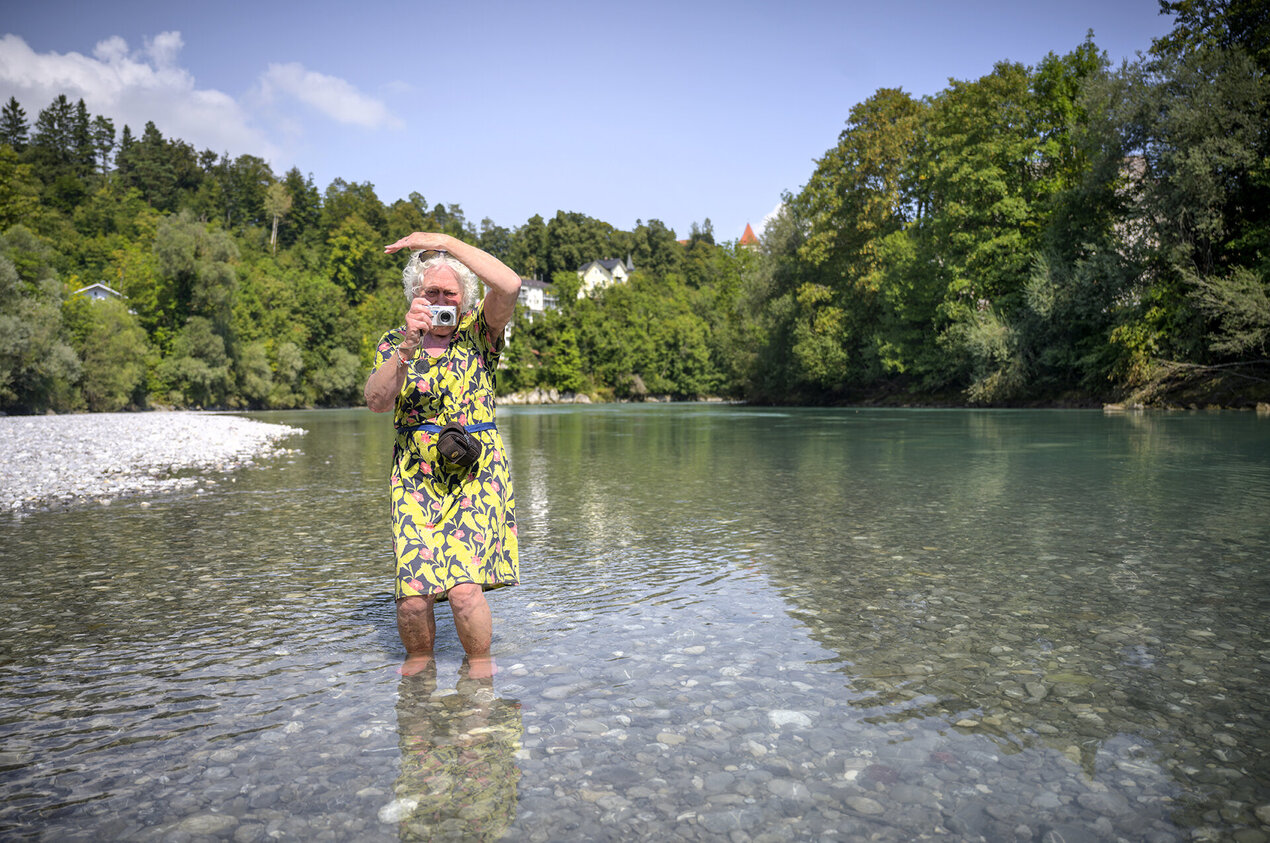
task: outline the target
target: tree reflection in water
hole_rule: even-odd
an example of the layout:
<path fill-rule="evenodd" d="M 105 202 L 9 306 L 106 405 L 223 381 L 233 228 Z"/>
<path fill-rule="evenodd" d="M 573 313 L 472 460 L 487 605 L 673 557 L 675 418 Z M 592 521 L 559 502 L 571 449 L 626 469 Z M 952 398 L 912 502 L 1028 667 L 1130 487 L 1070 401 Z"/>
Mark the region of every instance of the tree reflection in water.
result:
<path fill-rule="evenodd" d="M 453 692 L 438 691 L 435 661 L 415 675 L 402 677 L 397 705 L 401 771 L 395 786 L 396 803 L 404 808 L 399 830 L 401 840 L 425 840 L 441 837 L 456 837 L 468 840 L 494 840 L 503 835 L 515 817 L 520 772 L 515 757 L 523 731 L 520 702 L 498 697 L 491 679 L 473 679 L 465 660 Z"/>

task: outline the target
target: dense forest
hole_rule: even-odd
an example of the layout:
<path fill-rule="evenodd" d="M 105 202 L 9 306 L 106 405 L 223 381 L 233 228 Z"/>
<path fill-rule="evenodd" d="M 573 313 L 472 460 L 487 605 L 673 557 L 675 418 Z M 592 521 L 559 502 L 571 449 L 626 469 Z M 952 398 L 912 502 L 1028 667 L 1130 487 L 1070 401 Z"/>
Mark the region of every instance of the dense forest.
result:
<path fill-rule="evenodd" d="M 467 221 L 460 204 L 429 203 L 419 192 L 385 205 L 370 184 L 335 180 L 321 190 L 297 168 L 277 176 L 261 158 L 203 152 L 147 123 L 139 136 L 61 95 L 31 119 L 14 97 L 0 111 L 0 410 L 12 413 L 153 407 L 286 408 L 356 404 L 381 331 L 401 321 L 400 258 L 383 255 L 383 245 L 415 230 L 443 231 L 480 245 L 524 276 L 550 281 L 561 307 L 535 317 L 518 311 L 498 384 L 502 393 L 542 387 L 612 398 L 720 396 L 773 403 L 1077 404 L 1108 400 L 1245 405 L 1270 398 L 1270 12 L 1261 0 L 1181 0 L 1161 3 L 1175 27 L 1137 59 L 1114 68 L 1092 40 L 1028 66 L 1003 61 L 978 80 L 956 81 L 926 98 L 884 87 L 851 110 L 842 133 L 764 232 L 761 249 L 717 242 L 708 219 L 683 238 L 655 219 L 625 231 L 576 211 L 533 217 L 516 228 Z M 578 269 L 591 259 L 629 256 L 636 270 L 629 281 L 578 299 Z M 96 302 L 74 291 L 103 282 L 124 296 Z"/>

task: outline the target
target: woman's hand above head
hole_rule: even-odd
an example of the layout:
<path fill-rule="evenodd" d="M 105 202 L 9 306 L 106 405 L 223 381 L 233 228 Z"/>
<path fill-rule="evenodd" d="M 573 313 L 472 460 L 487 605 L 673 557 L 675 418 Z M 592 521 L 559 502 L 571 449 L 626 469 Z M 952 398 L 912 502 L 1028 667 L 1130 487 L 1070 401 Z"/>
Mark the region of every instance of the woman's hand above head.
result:
<path fill-rule="evenodd" d="M 496 258 L 478 247 L 446 234 L 415 232 L 385 247 L 385 252 L 390 254 L 404 249 L 445 251 L 471 270 L 486 287 L 484 306 L 485 319 L 492 336 L 501 332 L 512 316 L 521 284 L 518 274 Z"/>
<path fill-rule="evenodd" d="M 436 233 L 414 232 L 385 247 L 385 253 L 391 254 L 404 249 L 412 251 L 425 250 L 450 251 L 453 238 L 445 234 Z"/>

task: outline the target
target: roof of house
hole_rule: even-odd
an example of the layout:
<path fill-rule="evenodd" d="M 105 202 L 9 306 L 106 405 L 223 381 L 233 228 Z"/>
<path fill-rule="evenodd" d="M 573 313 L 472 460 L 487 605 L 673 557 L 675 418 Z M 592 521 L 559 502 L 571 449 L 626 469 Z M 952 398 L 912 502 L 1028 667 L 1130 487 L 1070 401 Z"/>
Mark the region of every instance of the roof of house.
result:
<path fill-rule="evenodd" d="M 539 279 L 523 278 L 521 280 L 522 287 L 550 289 L 551 285 L 550 283 Z"/>
<path fill-rule="evenodd" d="M 599 266 L 607 272 L 611 274 L 616 267 L 621 266 L 625 267 L 626 261 L 618 259 L 605 259 L 601 260 L 594 260 L 582 266 L 578 271 L 583 272 L 593 266 Z"/>
<path fill-rule="evenodd" d="M 98 282 L 81 288 L 75 291 L 72 295 L 76 295 L 92 291 L 99 290 L 116 297 L 122 298 L 123 294 L 111 288 L 103 283 Z"/>
<path fill-rule="evenodd" d="M 759 241 L 753 231 L 751 224 L 747 223 L 743 234 L 739 242 L 740 245 L 760 245 Z"/>

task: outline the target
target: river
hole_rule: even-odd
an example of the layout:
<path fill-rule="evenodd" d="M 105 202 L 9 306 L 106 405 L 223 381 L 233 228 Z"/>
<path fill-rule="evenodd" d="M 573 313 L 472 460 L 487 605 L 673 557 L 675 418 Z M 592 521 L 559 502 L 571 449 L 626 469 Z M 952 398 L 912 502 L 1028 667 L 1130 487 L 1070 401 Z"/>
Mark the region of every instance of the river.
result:
<path fill-rule="evenodd" d="M 1234 412 L 1104 414 L 1087 411 L 775 409 L 715 405 L 516 407 L 499 410 L 518 503 L 522 585 L 491 593 L 498 672 L 491 683 L 467 678 L 447 608 L 439 610 L 436 670 L 404 679 L 393 617 L 387 489 L 391 421 L 361 410 L 248 414 L 306 430 L 289 454 L 176 491 L 0 521 L 0 838 L 60 840 L 479 839 L 835 839 L 1186 840 L 1202 837 L 1266 840 L 1270 825 L 1270 419 Z"/>

